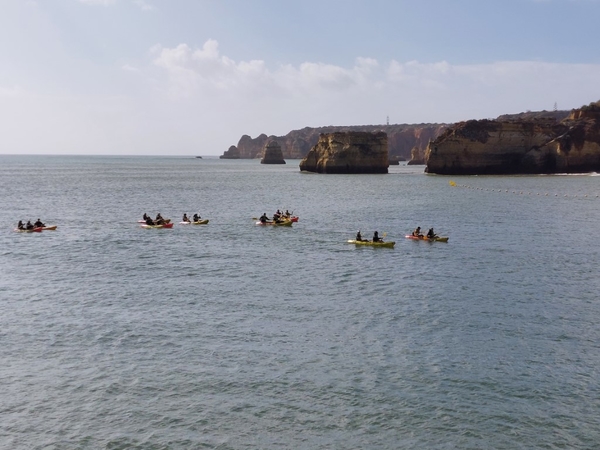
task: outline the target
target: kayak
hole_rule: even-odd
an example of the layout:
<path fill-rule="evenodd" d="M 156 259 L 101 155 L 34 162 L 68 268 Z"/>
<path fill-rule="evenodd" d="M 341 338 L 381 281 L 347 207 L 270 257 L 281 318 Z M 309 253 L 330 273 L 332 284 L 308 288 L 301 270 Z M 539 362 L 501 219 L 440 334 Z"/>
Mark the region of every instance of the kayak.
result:
<path fill-rule="evenodd" d="M 41 228 L 44 230 L 55 230 L 57 229 L 57 225 L 53 225 L 51 226 L 45 226 Z"/>
<path fill-rule="evenodd" d="M 298 222 L 299 218 L 298 216 L 291 216 L 290 219 L 293 222 Z"/>
<path fill-rule="evenodd" d="M 142 219 L 139 219 L 137 222 L 137 223 L 144 224 L 146 223 L 146 221 Z M 171 219 L 164 219 L 167 224 L 171 222 Z"/>
<path fill-rule="evenodd" d="M 43 229 L 43 227 L 35 227 L 37 228 L 29 229 L 21 229 L 15 228 L 14 231 L 17 232 L 24 232 L 28 233 L 35 232 L 41 232 Z"/>
<path fill-rule="evenodd" d="M 197 225 L 209 224 L 209 219 L 202 219 L 204 220 L 196 221 L 184 221 L 180 222 L 180 224 L 185 225 L 190 225 L 188 224 Z"/>
<path fill-rule="evenodd" d="M 447 237 L 437 236 L 433 238 L 429 238 L 425 236 L 418 236 L 406 235 L 405 238 L 415 240 L 422 240 L 432 242 L 436 242 L 434 241 L 441 242 L 448 242 L 449 238 L 450 237 Z"/>
<path fill-rule="evenodd" d="M 170 223 L 165 223 L 167 224 L 157 225 L 152 225 L 142 224 L 141 227 L 149 229 L 150 228 L 158 229 L 167 228 L 172 228 L 174 224 Z"/>
<path fill-rule="evenodd" d="M 362 245 L 376 247 L 382 247 L 393 248 L 395 244 L 395 242 L 394 241 L 384 242 L 376 242 L 365 240 L 358 241 L 356 240 L 349 240 L 346 242 L 357 245 Z"/>
<path fill-rule="evenodd" d="M 264 223 L 260 221 L 258 221 L 257 220 L 256 225 L 267 226 L 265 225 L 284 226 L 292 226 L 293 222 L 292 220 L 284 220 L 286 221 L 276 222 L 268 221 Z"/>

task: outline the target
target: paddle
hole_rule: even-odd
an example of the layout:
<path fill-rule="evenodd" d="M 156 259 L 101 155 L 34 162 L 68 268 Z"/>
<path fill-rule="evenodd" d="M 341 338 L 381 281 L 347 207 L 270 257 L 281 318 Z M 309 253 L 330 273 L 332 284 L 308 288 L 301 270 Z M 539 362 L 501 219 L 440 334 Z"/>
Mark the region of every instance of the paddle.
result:
<path fill-rule="evenodd" d="M 456 183 L 454 181 L 450 180 L 449 183 L 450 186 L 455 187 L 456 185 Z"/>

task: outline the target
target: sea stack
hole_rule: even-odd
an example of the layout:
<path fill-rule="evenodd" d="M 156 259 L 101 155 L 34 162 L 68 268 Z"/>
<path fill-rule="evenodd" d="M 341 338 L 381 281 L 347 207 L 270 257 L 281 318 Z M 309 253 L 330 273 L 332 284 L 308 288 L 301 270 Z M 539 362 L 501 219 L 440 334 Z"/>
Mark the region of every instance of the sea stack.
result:
<path fill-rule="evenodd" d="M 388 173 L 389 162 L 388 157 L 388 147 L 387 134 L 381 131 L 377 132 L 357 132 L 351 131 L 321 134 L 317 143 L 300 163 L 300 170 L 319 173 L 336 174 L 375 174 Z"/>
<path fill-rule="evenodd" d="M 263 151 L 263 156 L 261 160 L 261 164 L 287 164 L 283 158 L 281 147 L 277 141 L 272 140 L 268 142 Z"/>

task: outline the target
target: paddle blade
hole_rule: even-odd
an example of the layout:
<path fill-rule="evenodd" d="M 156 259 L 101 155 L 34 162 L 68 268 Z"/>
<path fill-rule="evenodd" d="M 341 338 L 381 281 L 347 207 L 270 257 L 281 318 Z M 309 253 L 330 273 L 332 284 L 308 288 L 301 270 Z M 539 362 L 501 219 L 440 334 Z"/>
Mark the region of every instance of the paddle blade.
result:
<path fill-rule="evenodd" d="M 450 180 L 449 183 L 450 186 L 455 187 L 456 185 L 456 183 L 454 181 Z"/>

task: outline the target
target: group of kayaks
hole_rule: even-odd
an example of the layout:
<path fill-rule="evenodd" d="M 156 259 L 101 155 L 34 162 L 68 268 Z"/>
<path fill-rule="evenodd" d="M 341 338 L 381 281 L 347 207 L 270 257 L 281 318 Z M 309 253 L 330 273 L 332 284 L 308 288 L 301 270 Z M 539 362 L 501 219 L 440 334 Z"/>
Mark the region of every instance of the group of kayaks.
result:
<path fill-rule="evenodd" d="M 24 229 L 16 228 L 15 228 L 14 232 L 30 233 L 37 232 L 41 232 L 45 230 L 55 230 L 57 229 L 57 225 L 51 225 L 53 226 L 48 226 L 29 228 L 31 229 L 22 228 Z"/>
<path fill-rule="evenodd" d="M 360 237 L 360 233 L 358 233 L 357 238 L 348 240 L 347 242 L 359 246 L 384 247 L 391 248 L 395 247 L 395 241 L 384 241 L 378 237 L 376 232 L 375 234 L 376 240 L 365 240 Z M 435 235 L 429 237 L 425 235 L 412 233 L 414 234 L 409 235 L 405 235 L 405 238 L 408 239 L 420 241 L 437 242 L 448 242 L 449 237 L 445 236 L 441 236 Z"/>
<path fill-rule="evenodd" d="M 254 220 L 257 220 L 255 224 L 261 226 L 286 226 L 290 227 L 293 223 L 298 222 L 299 218 L 300 217 L 292 215 L 289 211 L 283 212 L 278 210 L 274 213 L 272 218 L 270 218 L 264 213 L 260 218 L 254 218 Z"/>
<path fill-rule="evenodd" d="M 45 230 L 57 230 L 57 225 L 46 226 L 40 219 L 36 219 L 38 220 L 33 224 L 29 220 L 26 225 L 20 220 L 17 225 L 17 226 L 14 230 L 15 232 L 32 233 L 37 232 L 41 232 Z"/>
<path fill-rule="evenodd" d="M 144 213 L 143 218 L 137 221 L 142 225 L 139 225 L 143 228 L 150 229 L 166 229 L 173 228 L 173 224 L 171 219 L 164 219 L 158 212 L 156 219 L 152 219 Z M 193 218 L 191 219 L 188 218 L 187 214 L 184 214 L 181 222 L 178 223 L 181 225 L 204 225 L 209 223 L 209 219 L 202 219 L 198 214 L 194 214 Z"/>

